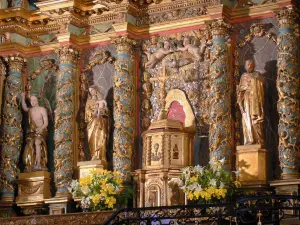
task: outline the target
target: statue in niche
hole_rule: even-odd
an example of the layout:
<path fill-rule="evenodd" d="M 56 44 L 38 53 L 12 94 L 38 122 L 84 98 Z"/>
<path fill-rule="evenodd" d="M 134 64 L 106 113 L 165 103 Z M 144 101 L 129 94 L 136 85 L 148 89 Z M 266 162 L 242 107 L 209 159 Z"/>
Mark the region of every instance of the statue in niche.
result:
<path fill-rule="evenodd" d="M 151 161 L 160 161 L 162 157 L 161 151 L 160 153 L 159 150 L 159 145 L 157 142 L 154 146 L 154 152 L 152 152 L 151 157 Z"/>
<path fill-rule="evenodd" d="M 176 143 L 173 149 L 173 159 L 179 159 L 179 151 L 178 146 Z"/>
<path fill-rule="evenodd" d="M 48 132 L 47 131 L 48 123 L 48 119 L 47 112 L 46 108 L 40 106 L 37 97 L 31 94 L 30 98 L 31 108 L 27 107 L 25 100 L 25 92 L 22 95 L 22 106 L 23 110 L 29 113 L 29 127 L 26 138 L 26 144 L 24 152 L 23 159 L 25 167 L 25 172 L 40 171 L 47 171 L 47 149 L 46 140 Z"/>
<path fill-rule="evenodd" d="M 183 52 L 186 51 L 188 52 L 195 57 L 196 61 L 202 61 L 205 51 L 206 47 L 206 43 L 205 39 L 204 42 L 203 40 L 200 47 L 198 47 L 192 44 L 190 38 L 186 36 L 183 40 L 183 47 L 178 47 L 178 50 Z"/>
<path fill-rule="evenodd" d="M 240 83 L 237 87 L 237 101 L 239 105 L 242 115 L 242 120 L 244 139 L 244 145 L 261 144 L 262 148 L 264 145 L 263 127 L 264 119 L 264 80 L 262 76 L 259 72 L 254 71 L 255 67 L 255 64 L 253 60 L 247 60 L 245 63 L 245 67 L 246 71 L 241 77 Z"/>
<path fill-rule="evenodd" d="M 158 50 L 152 54 L 146 51 L 145 53 L 146 53 L 148 60 L 149 61 L 145 63 L 145 67 L 154 68 L 157 63 L 161 60 L 168 54 L 173 52 L 173 49 L 172 49 L 170 44 L 169 41 L 165 41 L 162 43 L 163 42 L 158 42 L 157 46 L 158 48 Z"/>
<path fill-rule="evenodd" d="M 88 143 L 92 160 L 101 160 L 107 162 L 106 156 L 106 152 L 109 135 L 109 110 L 107 107 L 107 103 L 104 99 L 99 89 L 96 85 L 92 85 L 94 86 L 89 87 L 89 94 L 85 109 L 85 121 L 87 124 Z"/>

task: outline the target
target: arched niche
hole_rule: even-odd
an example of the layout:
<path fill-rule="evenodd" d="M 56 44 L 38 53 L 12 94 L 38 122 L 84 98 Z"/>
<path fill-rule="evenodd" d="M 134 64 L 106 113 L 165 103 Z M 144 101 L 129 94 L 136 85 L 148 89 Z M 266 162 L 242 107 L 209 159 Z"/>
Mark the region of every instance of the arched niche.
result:
<path fill-rule="evenodd" d="M 169 91 L 166 98 L 166 103 L 165 108 L 168 113 L 173 102 L 178 102 L 183 108 L 185 115 L 184 127 L 191 131 L 195 131 L 195 117 L 192 109 L 189 102 L 188 101 L 184 92 L 178 89 L 173 89 Z"/>

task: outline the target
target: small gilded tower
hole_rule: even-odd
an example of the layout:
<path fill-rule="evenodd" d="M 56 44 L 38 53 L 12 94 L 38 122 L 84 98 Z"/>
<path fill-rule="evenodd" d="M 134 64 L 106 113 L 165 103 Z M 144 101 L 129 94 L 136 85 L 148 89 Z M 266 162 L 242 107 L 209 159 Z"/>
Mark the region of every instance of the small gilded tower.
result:
<path fill-rule="evenodd" d="M 153 121 L 148 130 L 143 133 L 143 154 L 142 169 L 136 170 L 134 174 L 137 190 L 137 207 L 143 207 L 166 206 L 184 204 L 184 193 L 179 189 L 178 185 L 172 182 L 172 179 L 179 177 L 181 173 L 180 169 L 193 164 L 193 145 L 194 133 L 185 128 L 181 122 L 177 120 L 163 119 L 157 121 Z"/>

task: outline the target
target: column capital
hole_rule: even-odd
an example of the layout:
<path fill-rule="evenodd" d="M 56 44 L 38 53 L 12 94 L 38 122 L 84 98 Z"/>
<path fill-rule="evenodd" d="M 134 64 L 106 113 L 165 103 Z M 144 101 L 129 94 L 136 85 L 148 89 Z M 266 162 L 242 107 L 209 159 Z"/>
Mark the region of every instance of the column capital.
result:
<path fill-rule="evenodd" d="M 276 12 L 276 16 L 278 23 L 279 27 L 282 28 L 292 28 L 296 26 L 297 26 L 297 20 L 298 20 L 300 15 L 299 14 L 295 9 L 294 7 L 290 6 L 288 7 L 282 8 L 280 11 Z"/>
<path fill-rule="evenodd" d="M 9 55 L 4 58 L 6 62 L 7 62 L 9 66 L 9 70 L 12 72 L 17 72 L 21 73 L 27 61 L 23 56 L 17 55 Z"/>
<path fill-rule="evenodd" d="M 214 38 L 220 37 L 224 37 L 230 34 L 230 28 L 233 27 L 222 19 L 220 19 L 218 20 L 212 21 L 212 23 L 208 25 L 208 28 Z"/>
<path fill-rule="evenodd" d="M 70 64 L 74 63 L 75 64 L 80 54 L 79 50 L 78 50 L 72 46 L 63 46 L 58 48 L 57 49 L 56 47 L 55 52 L 58 56 L 61 64 Z"/>
<path fill-rule="evenodd" d="M 133 48 L 136 44 L 136 40 L 135 40 L 131 38 L 127 35 L 123 35 L 125 36 L 113 37 L 111 38 L 111 42 L 116 46 L 117 50 L 118 53 L 122 53 L 120 52 L 126 53 L 133 54 Z"/>

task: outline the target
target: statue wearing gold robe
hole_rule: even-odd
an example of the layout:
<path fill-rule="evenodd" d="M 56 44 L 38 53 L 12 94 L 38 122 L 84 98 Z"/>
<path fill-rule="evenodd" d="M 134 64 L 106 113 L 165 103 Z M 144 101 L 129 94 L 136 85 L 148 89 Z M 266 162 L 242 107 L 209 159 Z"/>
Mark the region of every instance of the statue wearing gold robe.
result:
<path fill-rule="evenodd" d="M 106 105 L 106 101 L 100 96 L 100 92 L 96 86 L 93 86 L 89 88 L 90 95 L 87 101 L 85 111 L 85 121 L 87 124 L 88 143 L 92 160 L 100 160 L 105 163 L 107 162 L 106 157 L 106 151 L 108 139 L 109 131 L 109 111 Z"/>
<path fill-rule="evenodd" d="M 245 68 L 247 72 L 242 75 L 240 82 L 237 88 L 237 99 L 242 115 L 242 120 L 244 140 L 244 145 L 259 144 L 263 147 L 264 143 L 263 127 L 264 117 L 264 81 L 262 75 L 258 72 L 254 71 L 255 65 L 253 60 L 247 60 L 245 64 Z"/>

